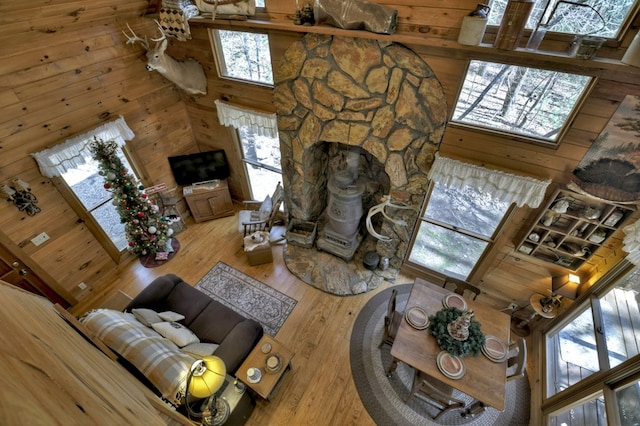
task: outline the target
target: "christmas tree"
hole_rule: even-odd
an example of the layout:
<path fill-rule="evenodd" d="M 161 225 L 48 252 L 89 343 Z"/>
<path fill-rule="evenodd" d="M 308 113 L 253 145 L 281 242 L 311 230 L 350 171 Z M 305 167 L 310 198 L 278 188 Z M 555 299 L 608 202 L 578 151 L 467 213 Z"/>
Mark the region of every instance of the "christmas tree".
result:
<path fill-rule="evenodd" d="M 139 256 L 155 255 L 157 259 L 166 255 L 167 251 L 168 238 L 172 235 L 173 231 L 168 225 L 166 220 L 159 212 L 159 208 L 150 201 L 144 191 L 144 186 L 137 183 L 135 178 L 130 174 L 118 156 L 118 145 L 113 141 L 104 141 L 95 137 L 90 148 L 95 160 L 99 162 L 99 174 L 105 178 L 104 188 L 108 191 L 112 192 L 113 202 L 117 209 L 125 229 L 130 251 Z"/>

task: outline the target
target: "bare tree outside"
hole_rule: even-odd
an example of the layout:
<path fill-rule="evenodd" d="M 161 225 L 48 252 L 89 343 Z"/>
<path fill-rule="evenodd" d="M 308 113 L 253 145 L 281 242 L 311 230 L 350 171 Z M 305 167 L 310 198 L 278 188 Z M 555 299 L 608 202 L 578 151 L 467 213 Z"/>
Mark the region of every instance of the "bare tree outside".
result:
<path fill-rule="evenodd" d="M 539 23 L 548 24 L 549 31 L 571 34 L 592 35 L 607 38 L 616 38 L 636 0 L 546 0 L 536 1 L 526 27 L 534 30 Z M 499 26 L 507 4 L 509 0 L 491 0 L 489 4 L 491 8 L 488 24 Z"/>
<path fill-rule="evenodd" d="M 273 77 L 268 35 L 264 34 L 247 32 L 222 30 L 213 30 L 212 33 L 217 47 L 215 51 L 218 66 L 221 76 L 263 84 L 273 85 Z"/>
<path fill-rule="evenodd" d="M 592 77 L 546 70 L 473 60 L 470 64 L 451 121 L 473 126 L 507 132 L 547 142 L 556 143 L 561 132 L 571 116 L 575 106 L 583 95 Z"/>

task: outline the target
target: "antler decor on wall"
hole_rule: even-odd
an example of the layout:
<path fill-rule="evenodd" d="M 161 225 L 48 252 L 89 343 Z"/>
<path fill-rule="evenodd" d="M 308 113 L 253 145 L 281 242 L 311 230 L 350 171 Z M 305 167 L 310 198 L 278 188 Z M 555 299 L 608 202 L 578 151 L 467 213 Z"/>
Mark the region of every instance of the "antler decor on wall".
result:
<path fill-rule="evenodd" d="M 26 211 L 27 215 L 33 216 L 42 210 L 36 205 L 38 201 L 35 195 L 31 193 L 31 189 L 28 183 L 18 178 L 12 179 L 12 185 L 0 184 L 0 194 L 9 201 L 13 202 L 20 211 Z"/>
<path fill-rule="evenodd" d="M 127 23 L 131 36 L 123 31 L 123 33 L 127 38 L 126 44 L 134 44 L 138 42 L 146 49 L 147 63 L 146 68 L 150 71 L 156 70 L 166 78 L 175 84 L 180 88 L 190 94 L 198 94 L 202 95 L 206 94 L 207 80 L 202 65 L 194 59 L 188 59 L 184 61 L 179 61 L 164 53 L 168 43 L 166 35 L 158 21 L 155 21 L 160 29 L 161 37 L 151 40 L 155 42 L 155 46 L 151 47 L 146 37 L 142 38 L 136 35 Z"/>

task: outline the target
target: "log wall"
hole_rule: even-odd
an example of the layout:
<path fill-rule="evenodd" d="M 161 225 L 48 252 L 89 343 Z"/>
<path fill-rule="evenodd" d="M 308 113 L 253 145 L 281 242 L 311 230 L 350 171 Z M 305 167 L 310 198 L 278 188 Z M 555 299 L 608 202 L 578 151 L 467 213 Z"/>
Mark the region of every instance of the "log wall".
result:
<path fill-rule="evenodd" d="M 146 184 L 166 183 L 170 187 L 175 186 L 166 161 L 166 156 L 216 148 L 224 148 L 231 163 L 230 189 L 234 200 L 247 199 L 249 193 L 232 132 L 218 123 L 213 100 L 220 99 L 272 112 L 271 88 L 249 86 L 218 78 L 209 39 L 208 28 L 231 28 L 270 33 L 274 68 L 278 67 L 284 50 L 307 31 L 361 37 L 386 39 L 408 45 L 431 66 L 444 87 L 450 112 L 463 77 L 467 60 L 473 58 L 586 72 L 598 77 L 598 81 L 558 148 L 551 148 L 452 126 L 448 126 L 441 149 L 443 155 L 499 169 L 553 180 L 554 186 L 566 184 L 572 171 L 627 94 L 640 94 L 639 70 L 618 63 L 637 29 L 638 18 L 620 43 L 610 42 L 601 51 L 597 61 L 581 61 L 565 57 L 520 51 L 497 51 L 488 44 L 477 47 L 460 46 L 455 42 L 463 16 L 476 7 L 476 0 L 459 0 L 452 6 L 439 0 L 405 0 L 375 1 L 399 10 L 398 32 L 391 37 L 360 31 L 294 26 L 291 22 L 295 2 L 288 0 L 267 0 L 267 10 L 259 14 L 264 23 L 196 19 L 191 22 L 192 39 L 186 42 L 171 40 L 168 53 L 179 59 L 193 57 L 202 62 L 209 82 L 206 96 L 187 96 L 156 72 L 146 72 L 144 54 L 140 46 L 126 45 L 122 31 L 128 22 L 139 35 L 153 35 L 156 29 L 152 19 L 155 2 L 118 0 L 86 2 L 77 0 L 36 0 L 29 2 L 3 2 L 0 6 L 0 136 L 0 184 L 17 176 L 31 183 L 43 212 L 28 218 L 9 203 L 0 203 L 0 230 L 30 261 L 42 266 L 53 278 L 52 286 L 69 292 L 79 301 L 108 282 L 118 266 L 112 261 L 49 180 L 42 177 L 29 154 L 52 146 L 121 115 L 137 135 L 131 146 L 142 167 Z M 474 279 L 500 308 L 512 301 L 523 306 L 532 292 L 546 293 L 550 285 L 549 277 L 558 271 L 551 265 L 531 261 L 514 253 L 514 246 L 538 212 L 523 207 L 514 216 L 498 244 Z M 579 272 L 584 276 L 598 276 L 624 255 L 619 248 L 621 235 L 616 234 L 609 248 L 603 249 Z M 30 239 L 44 230 L 52 239 L 37 247 L 30 243 Z M 560 48 L 566 40 L 545 40 L 549 48 Z M 496 29 L 489 29 L 484 42 L 490 43 Z M 80 281 L 89 285 L 85 292 L 78 289 Z"/>

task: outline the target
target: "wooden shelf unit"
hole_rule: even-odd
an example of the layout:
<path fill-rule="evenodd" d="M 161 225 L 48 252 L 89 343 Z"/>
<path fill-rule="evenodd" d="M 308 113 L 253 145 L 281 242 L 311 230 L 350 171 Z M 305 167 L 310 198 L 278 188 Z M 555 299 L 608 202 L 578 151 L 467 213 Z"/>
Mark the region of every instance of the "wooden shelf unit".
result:
<path fill-rule="evenodd" d="M 190 185 L 183 188 L 183 194 L 188 205 L 195 222 L 201 222 L 227 216 L 231 216 L 235 213 L 227 182 L 226 180 L 221 180 L 216 183 L 206 183 Z"/>
<path fill-rule="evenodd" d="M 558 189 L 517 246 L 517 252 L 575 271 L 595 253 L 603 245 L 614 232 L 623 226 L 625 222 L 637 208 L 633 205 L 616 204 L 564 189 Z"/>

